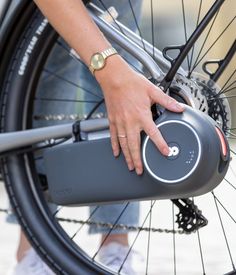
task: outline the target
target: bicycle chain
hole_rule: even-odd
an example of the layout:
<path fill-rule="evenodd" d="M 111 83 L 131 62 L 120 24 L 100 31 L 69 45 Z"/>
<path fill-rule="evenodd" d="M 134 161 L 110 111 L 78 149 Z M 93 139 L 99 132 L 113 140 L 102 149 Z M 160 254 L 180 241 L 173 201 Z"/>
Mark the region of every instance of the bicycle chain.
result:
<path fill-rule="evenodd" d="M 84 115 L 78 114 L 67 114 L 69 115 L 61 114 L 56 115 L 50 114 L 46 115 L 35 115 L 34 118 L 36 120 L 53 121 L 71 120 L 75 121 L 78 120 L 83 120 L 87 118 L 87 116 L 85 113 Z M 91 116 L 93 117 L 90 118 L 102 118 L 107 117 L 106 114 L 102 113 L 97 113 Z"/>
<path fill-rule="evenodd" d="M 134 226 L 122 224 L 116 224 L 106 223 L 95 221 L 87 221 L 81 220 L 71 219 L 59 217 L 58 216 L 57 220 L 61 222 L 65 222 L 77 224 L 93 226 L 102 227 L 110 229 L 122 229 L 130 231 L 143 231 L 157 233 L 164 233 L 181 234 L 179 235 L 188 234 L 188 235 L 191 233 L 181 230 L 177 229 L 179 230 L 160 228 L 156 228 L 150 227 L 152 228 L 146 227 Z M 7 209 L 4 209 L 0 208 L 0 212 L 5 212 L 3 213 L 8 214 L 13 213 Z"/>
<path fill-rule="evenodd" d="M 104 227 L 110 229 L 122 229 L 132 231 L 144 231 L 156 233 L 156 232 L 161 233 L 183 234 L 190 234 L 182 230 L 167 229 L 148 227 L 134 226 L 122 224 L 116 224 L 106 223 L 95 221 L 88 221 L 78 220 L 63 218 L 57 218 L 58 221 L 65 222 L 78 223 L 84 225 L 84 224 L 89 225 L 94 225 L 98 227 Z"/>

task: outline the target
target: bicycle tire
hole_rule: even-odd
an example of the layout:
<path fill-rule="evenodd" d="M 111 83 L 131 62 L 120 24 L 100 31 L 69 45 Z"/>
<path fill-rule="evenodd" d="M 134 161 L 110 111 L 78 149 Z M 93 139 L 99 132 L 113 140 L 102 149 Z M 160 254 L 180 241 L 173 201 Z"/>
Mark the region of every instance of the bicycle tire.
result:
<path fill-rule="evenodd" d="M 77 247 L 71 241 L 69 237 L 57 223 L 53 215 L 51 214 L 41 191 L 42 187 L 35 168 L 32 154 L 25 154 L 16 156 L 12 155 L 4 159 L 2 163 L 2 169 L 5 182 L 13 209 L 17 216 L 21 225 L 33 246 L 39 253 L 44 260 L 59 274 L 112 274 L 101 266 L 90 259 Z M 58 36 L 56 32 L 48 25 L 43 23 L 44 17 L 39 13 L 37 9 L 33 9 L 31 19 L 25 24 L 25 30 L 20 36 L 15 38 L 17 42 L 15 49 L 8 66 L 1 97 L 1 129 L 5 132 L 21 130 L 32 126 L 32 119 L 28 114 L 32 112 L 33 105 L 32 101 L 43 67 Z M 23 57 L 40 26 L 43 29 L 37 37 L 37 42 L 32 48 L 26 65 L 21 68 Z M 24 71 L 19 74 L 20 69 Z"/>
<path fill-rule="evenodd" d="M 53 251 L 49 252 L 51 246 L 54 251 L 64 251 L 61 237 L 57 235 L 58 229 L 53 233 L 51 226 L 41 214 L 33 200 L 32 190 L 28 189 L 26 185 L 21 186 L 16 186 L 16 190 L 11 184 L 12 180 L 11 175 L 18 175 L 21 182 L 25 182 L 28 177 L 26 169 L 21 165 L 24 157 L 13 157 L 6 159 L 2 162 L 2 171 L 13 210 L 17 217 L 19 222 L 31 243 L 43 258 L 57 273 L 64 274 L 99 274 L 99 268 L 94 268 L 89 261 L 87 266 L 85 257 L 78 266 L 79 261 L 77 257 L 73 261 L 71 257 L 73 254 L 73 249 L 71 246 L 68 259 L 65 260 L 65 256 L 64 252 L 59 257 L 54 258 L 49 255 L 55 254 Z M 5 109 L 11 112 L 10 107 L 6 101 L 6 98 L 10 89 L 15 89 L 19 91 L 26 85 L 26 78 L 22 80 L 18 73 L 19 68 L 15 58 L 13 58 L 8 72 L 8 76 L 5 80 L 5 91 L 1 96 L 1 110 Z M 30 21 L 26 25 L 25 32 L 22 33 L 20 39 L 21 41 L 15 49 L 15 56 L 19 56 L 29 44 L 36 31 L 45 18 L 34 8 Z M 34 74 L 33 71 L 35 67 L 33 64 L 36 57 L 46 44 L 44 44 L 44 41 L 51 43 L 57 36 L 56 32 L 49 26 L 47 26 L 41 36 L 41 42 L 34 49 L 31 56 L 27 70 L 27 74 Z M 5 120 L 2 115 L 2 117 L 2 126 L 6 132 L 7 131 L 18 128 L 18 131 L 21 127 L 14 125 L 14 121 Z M 20 101 L 21 95 L 15 95 L 19 100 L 17 105 L 22 107 L 25 104 Z M 18 78 L 11 86 L 12 78 L 16 77 L 17 74 Z M 24 200 L 27 204 L 25 210 L 23 210 L 22 205 Z M 65 267 L 57 264 L 65 262 Z M 42 236 L 41 240 L 37 237 L 38 233 Z M 32 217 L 38 217 L 32 223 Z M 27 208 L 30 209 L 31 214 L 27 213 Z M 14 111 L 21 113 L 20 109 Z M 52 241 L 56 246 L 50 244 Z M 35 236 L 35 229 L 38 232 Z M 49 37 L 48 33 L 51 33 L 50 38 Z M 20 38 L 16 37 L 16 41 Z M 43 53 L 47 56 L 46 52 Z"/>

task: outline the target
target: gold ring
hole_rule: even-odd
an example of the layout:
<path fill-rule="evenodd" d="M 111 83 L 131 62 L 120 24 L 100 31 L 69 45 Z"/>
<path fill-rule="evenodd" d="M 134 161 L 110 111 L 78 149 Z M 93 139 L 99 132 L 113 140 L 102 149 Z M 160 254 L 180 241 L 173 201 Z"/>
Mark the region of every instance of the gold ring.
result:
<path fill-rule="evenodd" d="M 117 136 L 120 138 L 127 138 L 127 136 L 125 135 L 120 134 L 120 135 Z"/>

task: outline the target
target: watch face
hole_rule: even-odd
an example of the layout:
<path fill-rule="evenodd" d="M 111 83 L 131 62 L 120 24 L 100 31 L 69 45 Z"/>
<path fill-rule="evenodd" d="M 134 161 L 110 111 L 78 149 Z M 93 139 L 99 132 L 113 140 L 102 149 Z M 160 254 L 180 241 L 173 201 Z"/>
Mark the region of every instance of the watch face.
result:
<path fill-rule="evenodd" d="M 91 61 L 91 66 L 96 70 L 103 68 L 105 64 L 105 60 L 103 56 L 101 55 L 103 54 L 97 53 L 93 55 Z"/>

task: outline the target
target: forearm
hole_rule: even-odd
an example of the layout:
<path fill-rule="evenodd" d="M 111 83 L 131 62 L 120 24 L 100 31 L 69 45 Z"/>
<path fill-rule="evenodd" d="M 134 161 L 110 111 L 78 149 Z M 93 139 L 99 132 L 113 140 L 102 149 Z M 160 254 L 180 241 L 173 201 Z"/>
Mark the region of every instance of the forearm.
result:
<path fill-rule="evenodd" d="M 95 71 L 95 76 L 99 83 L 103 91 L 110 124 L 111 142 L 114 155 L 118 156 L 121 147 L 130 170 L 136 169 L 137 174 L 141 174 L 143 169 L 141 160 L 140 147 L 141 140 L 140 133 L 143 129 L 163 154 L 168 155 L 169 151 L 168 146 L 161 135 L 152 119 L 151 105 L 157 103 L 172 111 L 180 112 L 183 111 L 183 107 L 179 106 L 176 101 L 165 94 L 157 87 L 141 75 L 132 70 L 129 66 L 120 56 L 116 54 L 106 59 L 106 65 L 100 70 Z M 81 0 L 35 0 L 36 3 L 54 27 L 59 33 L 80 56 L 85 63 L 89 66 L 91 57 L 94 53 L 103 51 L 111 46 L 92 20 L 86 10 Z"/>
<path fill-rule="evenodd" d="M 69 44 L 80 56 L 84 62 L 88 65 L 90 63 L 90 59 L 93 54 L 99 51 L 102 51 L 110 46 L 109 42 L 105 38 L 101 32 L 92 20 L 89 15 L 84 5 L 81 0 L 34 0 L 37 5 L 53 26 L 58 32 Z"/>

